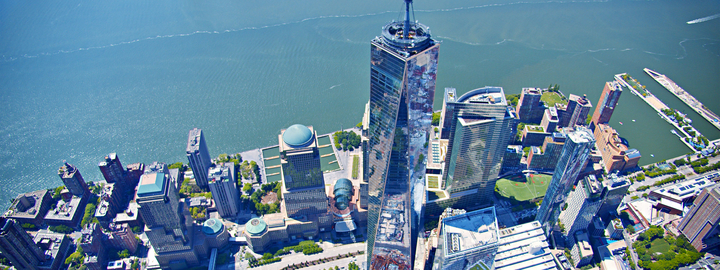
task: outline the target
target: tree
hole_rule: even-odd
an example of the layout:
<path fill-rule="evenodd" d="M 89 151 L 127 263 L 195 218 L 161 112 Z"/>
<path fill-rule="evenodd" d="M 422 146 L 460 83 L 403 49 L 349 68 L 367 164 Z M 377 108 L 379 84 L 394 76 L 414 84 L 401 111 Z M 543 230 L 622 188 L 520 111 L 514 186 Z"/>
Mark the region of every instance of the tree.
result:
<path fill-rule="evenodd" d="M 441 113 L 439 112 L 434 112 L 432 115 L 432 119 L 431 124 L 435 126 L 439 125 L 440 121 Z"/>
<path fill-rule="evenodd" d="M 170 164 L 168 167 L 168 169 L 182 169 L 183 167 L 183 163 L 181 162 L 175 162 L 177 163 Z"/>
<path fill-rule="evenodd" d="M 74 230 L 71 228 L 65 225 L 60 225 L 56 226 L 50 226 L 48 229 L 51 231 L 58 233 L 68 234 L 73 232 Z"/>
<path fill-rule="evenodd" d="M 513 106 L 513 107 L 517 105 L 519 98 L 520 95 L 518 94 L 506 94 L 505 96 L 509 106 Z"/>
<path fill-rule="evenodd" d="M 56 188 L 55 188 L 52 198 L 56 200 L 60 198 L 60 195 L 62 191 L 65 187 L 66 186 L 60 186 Z"/>
<path fill-rule="evenodd" d="M 128 249 L 125 249 L 119 252 L 118 253 L 118 257 L 123 258 L 121 259 L 128 258 L 130 254 L 129 253 Z"/>
<path fill-rule="evenodd" d="M 635 229 L 634 226 L 630 225 L 631 226 L 627 226 L 628 233 L 633 234 L 635 233 Z"/>
<path fill-rule="evenodd" d="M 245 183 L 242 189 L 242 190 L 244 193 L 248 193 L 249 195 L 249 193 L 252 189 L 252 185 L 249 183 Z"/>
<path fill-rule="evenodd" d="M 78 246 L 75 252 L 74 252 L 68 256 L 65 260 L 65 264 L 69 264 L 67 265 L 74 264 L 80 264 L 83 262 L 84 258 L 84 254 L 83 249 L 79 246 Z"/>

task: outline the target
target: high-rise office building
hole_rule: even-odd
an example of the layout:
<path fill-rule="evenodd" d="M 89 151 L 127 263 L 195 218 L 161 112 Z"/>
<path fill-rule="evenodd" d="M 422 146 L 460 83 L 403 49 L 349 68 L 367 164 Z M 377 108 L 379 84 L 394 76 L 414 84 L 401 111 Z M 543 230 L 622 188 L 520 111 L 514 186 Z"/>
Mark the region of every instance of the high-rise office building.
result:
<path fill-rule="evenodd" d="M 193 249 L 191 241 L 192 237 L 190 234 L 193 230 L 188 230 L 192 225 L 192 219 L 186 216 L 186 206 L 180 204 L 174 181 L 168 173 L 167 165 L 163 163 L 154 163 L 146 168 L 146 173 L 141 176 L 136 195 L 136 201 L 140 208 L 140 214 L 145 222 L 145 232 L 152 246 L 157 254 L 158 261 L 164 268 L 172 261 L 176 262 L 181 261 L 186 265 L 194 265 L 198 263 L 197 255 Z"/>
<path fill-rule="evenodd" d="M 499 87 L 485 87 L 472 90 L 453 101 L 445 101 L 446 115 L 453 114 L 448 123 L 444 123 L 450 130 L 443 174 L 443 190 L 449 195 L 444 198 L 433 201 L 428 207 L 431 215 L 438 215 L 446 208 L 476 208 L 492 204 L 492 195 L 494 191 L 495 182 L 502 166 L 502 159 L 507 149 L 512 126 L 516 124 L 514 116 L 507 106 L 503 89 Z"/>
<path fill-rule="evenodd" d="M 367 144 L 363 149 L 363 173 L 364 181 L 368 183 L 368 223 L 367 252 L 370 269 L 393 267 L 400 269 L 410 269 L 413 264 L 414 251 L 420 211 L 422 207 L 421 202 L 414 204 L 411 194 L 412 188 L 416 182 L 422 183 L 425 171 L 423 160 L 419 159 L 427 153 L 427 137 L 429 136 L 432 117 L 438 59 L 439 43 L 432 39 L 428 27 L 410 19 L 412 0 L 405 0 L 406 13 L 404 21 L 392 22 L 384 26 L 381 35 L 372 40 L 371 45 L 370 96 Z"/>
<path fill-rule="evenodd" d="M 328 204 L 323 174 L 321 168 L 320 157 L 318 148 L 317 135 L 312 126 L 307 126 L 296 124 L 284 129 L 278 137 L 283 183 L 282 187 L 283 205 L 286 214 L 290 217 L 300 215 L 311 216 L 311 217 L 327 213 Z"/>
<path fill-rule="evenodd" d="M 237 216 L 239 204 L 239 193 L 236 184 L 235 176 L 236 176 L 234 163 L 230 162 L 219 165 L 210 168 L 208 177 L 209 181 L 208 185 L 220 216 L 226 218 L 233 218 Z"/>
<path fill-rule="evenodd" d="M 12 219 L 5 218 L 0 216 L 0 253 L 17 269 L 36 269 L 42 262 L 47 261 L 43 250 L 34 242 L 32 237 L 23 229 L 19 223 Z"/>
<path fill-rule="evenodd" d="M 695 249 L 700 252 L 714 248 L 720 244 L 720 239 L 717 234 L 720 234 L 720 184 L 704 189 L 694 201 L 690 209 L 681 222 L 678 228 L 688 239 Z"/>
<path fill-rule="evenodd" d="M 441 112 L 441 116 L 439 126 L 441 134 L 440 135 L 440 139 L 448 139 L 450 135 L 450 131 L 452 126 L 452 122 L 454 117 L 454 104 L 457 99 L 456 88 L 444 88 L 443 105 Z"/>
<path fill-rule="evenodd" d="M 598 212 L 598 215 L 605 220 L 610 220 L 618 215 L 617 209 L 620 205 L 630 186 L 630 182 L 625 177 L 614 174 L 610 174 L 604 182 L 604 185 L 606 190 L 605 199 L 601 207 Z"/>
<path fill-rule="evenodd" d="M 572 235 L 578 231 L 587 229 L 593 218 L 597 213 L 603 202 L 604 198 L 604 186 L 602 182 L 597 179 L 594 175 L 589 175 L 578 181 L 578 183 L 568 196 L 567 203 L 568 207 L 560 214 L 559 219 L 564 226 L 564 231 L 562 232 L 565 237 Z"/>
<path fill-rule="evenodd" d="M 60 166 L 58 173 L 63 182 L 68 190 L 74 195 L 79 197 L 89 193 L 88 185 L 83 178 L 80 172 L 76 167 L 71 164 L 64 162 L 64 166 Z"/>
<path fill-rule="evenodd" d="M 208 170 L 212 163 L 204 137 L 201 129 L 195 128 L 189 131 L 186 153 L 189 163 L 190 168 L 191 168 L 197 185 L 202 188 L 207 188 L 208 182 Z"/>
<path fill-rule="evenodd" d="M 159 228 L 174 233 L 175 238 L 179 238 L 185 241 L 187 237 L 182 233 L 185 229 L 182 218 L 179 214 L 179 209 L 178 194 L 173 183 L 167 173 L 161 171 L 142 174 L 136 196 L 136 201 L 140 207 L 140 214 L 148 228 L 153 229 Z M 150 241 L 156 249 L 163 250 L 164 241 L 155 241 L 151 237 Z M 158 164 L 166 167 L 163 162 Z"/>
<path fill-rule="evenodd" d="M 128 184 L 126 180 L 127 172 L 121 163 L 116 153 L 111 153 L 104 157 L 104 160 L 97 164 L 107 183 L 119 183 L 124 186 Z"/>
<path fill-rule="evenodd" d="M 567 195 L 570 190 L 575 183 L 579 173 L 583 170 L 587 160 L 595 142 L 591 132 L 587 128 L 580 126 L 574 131 L 567 134 L 567 138 L 562 150 L 552 178 L 541 205 L 538 211 L 536 219 L 544 226 L 546 233 L 550 232 L 557 222 L 561 206 L 566 201 Z"/>
<path fill-rule="evenodd" d="M 520 97 L 516 106 L 516 111 L 520 122 L 524 123 L 528 123 L 539 124 L 541 121 L 544 113 L 545 107 L 541 104 L 542 89 L 536 88 L 523 88 Z"/>
<path fill-rule="evenodd" d="M 593 131 L 598 124 L 608 124 L 611 117 L 622 93 L 622 89 L 621 84 L 615 81 L 610 82 L 606 82 L 595 110 L 592 117 L 591 128 Z"/>

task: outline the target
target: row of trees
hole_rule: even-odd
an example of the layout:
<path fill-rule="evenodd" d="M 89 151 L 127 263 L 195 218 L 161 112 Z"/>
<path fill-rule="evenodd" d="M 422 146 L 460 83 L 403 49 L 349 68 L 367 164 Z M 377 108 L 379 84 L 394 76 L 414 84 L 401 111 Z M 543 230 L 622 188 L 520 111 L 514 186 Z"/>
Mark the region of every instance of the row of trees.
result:
<path fill-rule="evenodd" d="M 704 166 L 693 167 L 694 172 L 698 174 L 701 174 L 707 172 L 707 171 L 716 170 L 720 168 L 720 162 L 719 162 L 712 165 Z"/>
<path fill-rule="evenodd" d="M 666 170 L 660 170 L 659 167 L 655 166 L 650 167 L 650 169 L 647 168 L 643 168 L 643 171 L 646 176 L 651 177 L 655 177 L 668 174 L 673 174 L 677 172 L 676 167 L 672 164 L 668 164 L 672 167 L 671 168 Z"/>

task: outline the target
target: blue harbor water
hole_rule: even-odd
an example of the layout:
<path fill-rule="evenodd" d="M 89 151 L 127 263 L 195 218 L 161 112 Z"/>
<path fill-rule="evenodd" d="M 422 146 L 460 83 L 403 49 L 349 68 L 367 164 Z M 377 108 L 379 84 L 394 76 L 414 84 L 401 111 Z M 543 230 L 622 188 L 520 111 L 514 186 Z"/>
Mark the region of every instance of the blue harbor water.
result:
<path fill-rule="evenodd" d="M 136 162 L 186 162 L 184 151 L 188 130 L 196 126 L 203 129 L 212 156 L 275 145 L 280 129 L 295 123 L 313 125 L 320 135 L 358 124 L 368 97 L 370 41 L 388 21 L 400 19 L 403 1 L 228 1 L 90 1 L 80 0 L 35 2 L 0 0 L 0 137 L 4 142 L 0 150 L 0 205 L 4 210 L 17 193 L 62 185 L 56 171 L 64 159 L 77 166 L 88 182 L 103 179 L 96 165 L 107 153 L 117 152 L 124 165 Z M 719 114 L 717 91 L 720 87 L 720 18 L 692 24 L 686 22 L 720 13 L 719 1 L 570 1 L 458 0 L 454 1 L 415 1 L 415 18 L 430 27 L 434 37 L 441 41 L 435 107 L 440 109 L 442 88 L 455 87 L 461 93 L 487 85 L 504 87 L 506 93 L 519 93 L 522 87 L 543 87 L 559 83 L 562 93 L 587 94 L 594 106 L 604 85 L 614 74 L 628 72 L 668 105 L 689 114 L 697 128 L 710 139 L 720 138 L 720 132 L 642 72 L 645 66 L 666 75 Z M 641 165 L 690 152 L 651 108 L 629 93 L 623 94 L 610 124 L 643 154 Z"/>

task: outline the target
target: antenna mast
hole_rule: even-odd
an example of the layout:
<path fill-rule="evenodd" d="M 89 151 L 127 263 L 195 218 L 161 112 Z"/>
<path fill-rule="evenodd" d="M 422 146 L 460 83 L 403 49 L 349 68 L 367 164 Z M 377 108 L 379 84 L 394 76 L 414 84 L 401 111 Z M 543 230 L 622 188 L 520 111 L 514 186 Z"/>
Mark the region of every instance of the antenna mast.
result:
<path fill-rule="evenodd" d="M 412 0 L 405 0 L 406 9 L 405 14 L 405 18 L 403 30 L 403 39 L 409 39 L 410 25 L 410 5 L 412 4 Z"/>

